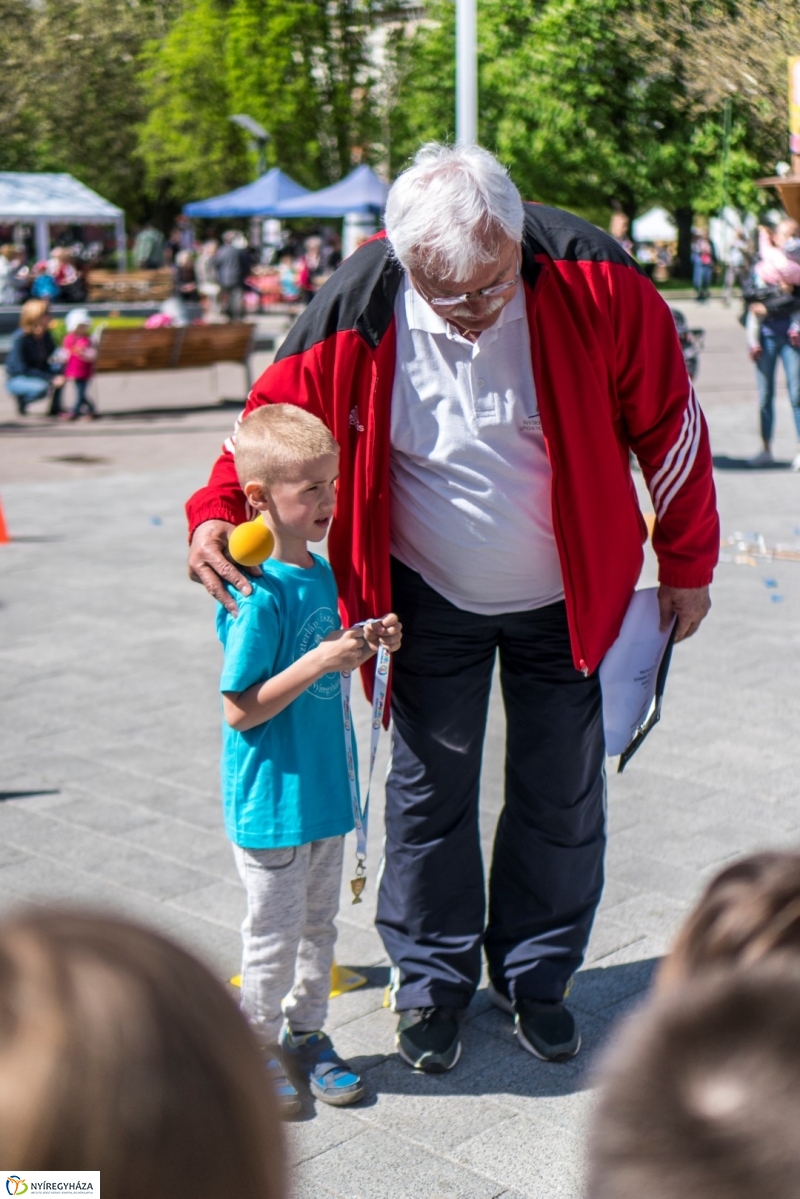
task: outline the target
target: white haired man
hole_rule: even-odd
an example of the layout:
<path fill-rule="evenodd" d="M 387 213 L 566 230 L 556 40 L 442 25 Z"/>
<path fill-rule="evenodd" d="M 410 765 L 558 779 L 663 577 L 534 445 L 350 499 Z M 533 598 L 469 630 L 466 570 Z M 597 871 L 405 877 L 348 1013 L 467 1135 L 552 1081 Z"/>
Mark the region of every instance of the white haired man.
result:
<path fill-rule="evenodd" d="M 655 505 L 662 617 L 678 616 L 678 639 L 691 635 L 709 610 L 708 592 L 719 542 L 707 431 L 686 372 L 669 310 L 639 268 L 610 237 L 569 213 L 523 202 L 501 164 L 479 147 L 426 145 L 389 192 L 385 235 L 363 245 L 327 282 L 250 395 L 245 413 L 264 402 L 303 404 L 327 422 L 341 447 L 341 479 L 329 550 L 346 625 L 386 610 L 399 612 L 405 641 L 393 665 L 393 749 L 387 788 L 385 860 L 378 900 L 377 924 L 393 964 L 399 1052 L 411 1066 L 434 1072 L 450 1069 L 460 1057 L 459 1018 L 478 986 L 484 946 L 495 1003 L 513 1013 L 521 1045 L 546 1060 L 566 1060 L 578 1051 L 581 1036 L 563 1000 L 570 978 L 581 964 L 603 884 L 605 774 L 598 664 L 615 638 L 640 572 L 645 530 L 629 468 L 630 450 L 638 457 Z M 225 556 L 227 537 L 246 512 L 228 443 L 208 482 L 186 505 L 193 534 L 189 570 L 225 605 L 232 603 L 220 576 L 246 594 L 250 585 Z M 498 823 L 490 877 L 488 926 L 478 827 L 479 774 L 491 677 L 498 652 L 507 720 L 505 804 Z"/>

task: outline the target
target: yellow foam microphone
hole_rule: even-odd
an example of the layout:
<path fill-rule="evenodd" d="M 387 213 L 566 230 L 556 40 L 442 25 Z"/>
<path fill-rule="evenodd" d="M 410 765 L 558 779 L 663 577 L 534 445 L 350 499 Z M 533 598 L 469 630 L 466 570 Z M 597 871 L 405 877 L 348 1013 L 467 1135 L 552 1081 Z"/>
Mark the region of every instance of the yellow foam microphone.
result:
<path fill-rule="evenodd" d="M 261 514 L 254 520 L 240 524 L 232 531 L 228 544 L 229 554 L 238 564 L 249 567 L 259 565 L 268 559 L 273 552 L 275 543 L 273 533 L 264 522 Z"/>

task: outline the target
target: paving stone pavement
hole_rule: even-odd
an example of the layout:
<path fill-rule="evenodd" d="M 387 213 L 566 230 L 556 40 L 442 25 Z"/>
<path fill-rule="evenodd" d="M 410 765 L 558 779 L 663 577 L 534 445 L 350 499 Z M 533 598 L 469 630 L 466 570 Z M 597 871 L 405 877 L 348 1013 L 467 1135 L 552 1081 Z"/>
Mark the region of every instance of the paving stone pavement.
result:
<path fill-rule="evenodd" d="M 231 414 L 207 414 L 131 431 L 131 451 L 117 428 L 110 462 L 47 463 L 61 430 L 28 433 L 9 417 L 0 440 L 0 492 L 14 541 L 0 550 L 0 912 L 22 904 L 66 901 L 93 904 L 142 918 L 193 948 L 224 979 L 237 971 L 243 899 L 221 824 L 218 793 L 219 706 L 216 691 L 219 663 L 211 603 L 185 577 L 182 502 L 203 479 Z M 342 1112 L 308 1102 L 299 1120 L 288 1127 L 298 1199 L 579 1199 L 596 1055 L 617 1022 L 645 994 L 653 967 L 706 880 L 726 862 L 759 846 L 795 846 L 800 839 L 797 655 L 800 648 L 800 564 L 725 565 L 718 569 L 712 614 L 698 637 L 675 651 L 663 721 L 623 776 L 609 776 L 608 881 L 584 968 L 577 977 L 571 999 L 584 1031 L 584 1051 L 573 1064 L 541 1064 L 517 1048 L 509 1019 L 491 1007 L 482 988 L 466 1016 L 463 1061 L 446 1077 L 416 1076 L 393 1053 L 394 1017 L 382 1007 L 388 964 L 372 925 L 383 797 L 378 786 L 371 829 L 372 872 L 364 905 L 352 908 L 343 894 L 337 959 L 366 973 L 368 986 L 331 1002 L 329 1024 L 340 1052 L 365 1073 L 369 1096 L 357 1109 Z M 758 448 L 753 376 L 733 311 L 680 302 L 690 321 L 709 329 L 697 388 L 711 425 L 724 534 L 760 531 L 768 542 L 800 540 L 800 478 L 785 469 L 748 471 L 740 460 Z M 503 714 L 497 694 L 493 695 L 483 777 L 482 830 L 487 853 L 502 797 Z M 100 423 L 64 431 L 63 445 L 92 457 L 91 447 L 109 431 Z M 779 404 L 777 453 L 788 461 L 795 448 L 784 392 Z M 369 716 L 362 701 L 356 712 L 363 745 Z M 386 768 L 387 738 L 383 738 L 377 776 Z M 654 581 L 654 563 L 648 559 L 642 582 Z"/>

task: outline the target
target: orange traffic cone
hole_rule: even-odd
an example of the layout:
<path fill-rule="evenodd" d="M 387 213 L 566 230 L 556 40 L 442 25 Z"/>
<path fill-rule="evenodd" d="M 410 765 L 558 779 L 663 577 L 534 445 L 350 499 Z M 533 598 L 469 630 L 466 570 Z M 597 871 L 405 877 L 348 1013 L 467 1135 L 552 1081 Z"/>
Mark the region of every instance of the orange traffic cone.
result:
<path fill-rule="evenodd" d="M 0 544 L 10 543 L 11 539 L 6 525 L 2 506 L 2 502 L 0 502 Z"/>

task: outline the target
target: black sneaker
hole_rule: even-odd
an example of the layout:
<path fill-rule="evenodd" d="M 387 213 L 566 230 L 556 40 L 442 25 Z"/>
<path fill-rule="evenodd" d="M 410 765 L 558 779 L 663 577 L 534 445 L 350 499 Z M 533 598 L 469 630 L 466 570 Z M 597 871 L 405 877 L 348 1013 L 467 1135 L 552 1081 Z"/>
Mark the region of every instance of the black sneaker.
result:
<path fill-rule="evenodd" d="M 522 1046 L 533 1055 L 543 1060 L 553 1062 L 564 1062 L 575 1056 L 580 1049 L 581 1037 L 572 1015 L 562 1003 L 543 1003 L 523 997 L 515 1001 L 515 1032 Z"/>
<path fill-rule="evenodd" d="M 456 1008 L 432 1006 L 403 1012 L 397 1026 L 396 1043 L 399 1054 L 412 1068 L 431 1073 L 442 1073 L 453 1068 L 459 1059 L 461 1052 L 461 1046 Z"/>
<path fill-rule="evenodd" d="M 513 1016 L 515 1014 L 513 1003 L 508 993 L 506 984 L 500 980 L 490 980 L 487 991 L 489 998 L 493 1005 L 497 1007 L 501 1010 Z"/>

